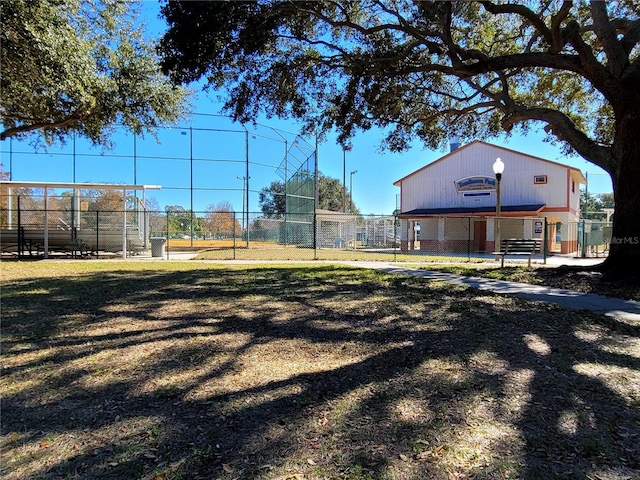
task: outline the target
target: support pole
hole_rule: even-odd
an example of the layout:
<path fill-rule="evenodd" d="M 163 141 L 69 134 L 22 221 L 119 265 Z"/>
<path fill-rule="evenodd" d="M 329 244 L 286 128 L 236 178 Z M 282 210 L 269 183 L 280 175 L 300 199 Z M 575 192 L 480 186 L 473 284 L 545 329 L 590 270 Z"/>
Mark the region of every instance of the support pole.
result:
<path fill-rule="evenodd" d="M 146 204 L 146 190 L 142 189 L 142 200 L 143 222 L 143 230 L 144 240 L 143 244 L 145 252 L 149 247 L 149 215 L 147 211 Z"/>
<path fill-rule="evenodd" d="M 18 258 L 22 258 L 23 254 L 24 242 L 24 235 L 22 226 L 21 221 L 21 198 L 22 197 L 18 196 L 17 201 L 17 217 L 18 239 Z"/>
<path fill-rule="evenodd" d="M 133 137 L 133 181 L 134 185 L 137 185 L 137 144 L 136 135 L 134 132 Z M 134 191 L 134 195 L 136 195 L 136 191 Z"/>
<path fill-rule="evenodd" d="M 122 259 L 127 259 L 127 234 L 126 201 L 126 191 L 127 190 L 123 189 L 123 230 L 122 228 L 123 234 Z"/>
<path fill-rule="evenodd" d="M 468 236 L 467 247 L 468 261 L 470 261 L 471 246 L 473 237 L 472 234 L 472 221 L 471 217 L 468 217 Z"/>
<path fill-rule="evenodd" d="M 12 147 L 13 137 L 9 137 L 9 181 L 13 181 L 13 149 Z"/>
<path fill-rule="evenodd" d="M 343 173 L 342 204 L 342 212 L 346 214 L 346 149 L 347 148 L 343 147 Z"/>
<path fill-rule="evenodd" d="M 247 250 L 249 247 L 249 230 L 250 232 L 249 223 L 250 225 L 249 218 L 249 133 L 245 126 L 246 160 L 246 170 L 245 174 L 246 190 L 245 206 L 246 216 L 246 244 Z"/>
<path fill-rule="evenodd" d="M 74 192 L 72 202 L 73 200 L 73 206 L 72 210 L 73 216 L 72 228 L 77 230 L 80 225 L 80 200 L 79 189 L 74 188 Z"/>
<path fill-rule="evenodd" d="M 544 218 L 544 228 L 543 241 L 544 245 L 543 250 L 543 262 L 545 265 L 547 261 L 548 251 L 549 253 L 548 244 L 549 239 L 548 232 L 548 220 L 546 216 Z"/>
<path fill-rule="evenodd" d="M 285 153 L 284 166 L 285 170 L 284 179 L 284 201 L 285 205 L 284 212 L 284 246 L 288 245 L 287 244 L 287 218 L 288 214 L 287 201 L 287 195 L 288 173 L 288 143 L 285 138 Z"/>
<path fill-rule="evenodd" d="M 193 227 L 194 215 L 193 192 L 193 133 L 192 125 L 190 125 L 190 161 L 190 223 L 190 246 L 193 247 L 193 236 L 194 232 Z"/>
<path fill-rule="evenodd" d="M 318 163 L 319 165 L 318 156 L 318 138 L 316 133 L 315 141 L 314 160 L 314 194 L 313 217 L 313 236 L 314 260 L 317 260 L 317 214 L 319 195 L 319 182 Z"/>
<path fill-rule="evenodd" d="M 48 216 L 48 190 L 46 187 L 44 190 L 44 247 L 43 245 L 44 253 L 44 259 L 48 258 L 49 246 L 49 234 L 48 223 L 49 225 Z"/>
<path fill-rule="evenodd" d="M 13 207 L 13 190 L 10 186 L 7 191 L 8 193 L 8 209 L 7 228 L 12 230 L 13 226 L 13 211 L 12 213 Z"/>
<path fill-rule="evenodd" d="M 233 258 L 235 261 L 236 257 L 236 243 L 237 245 L 236 237 L 237 233 L 236 232 L 236 225 L 237 221 L 236 217 L 236 213 L 234 210 L 233 215 Z"/>
<path fill-rule="evenodd" d="M 501 174 L 496 174 L 497 181 L 497 185 L 496 196 L 497 200 L 496 205 L 496 224 L 495 247 L 495 251 L 501 251 Z"/>
<path fill-rule="evenodd" d="M 8 188 L 8 212 L 7 227 L 12 230 L 13 224 L 12 217 L 13 195 L 13 191 L 11 187 Z M 13 181 L 13 150 L 12 145 L 13 137 L 9 137 L 9 181 Z"/>

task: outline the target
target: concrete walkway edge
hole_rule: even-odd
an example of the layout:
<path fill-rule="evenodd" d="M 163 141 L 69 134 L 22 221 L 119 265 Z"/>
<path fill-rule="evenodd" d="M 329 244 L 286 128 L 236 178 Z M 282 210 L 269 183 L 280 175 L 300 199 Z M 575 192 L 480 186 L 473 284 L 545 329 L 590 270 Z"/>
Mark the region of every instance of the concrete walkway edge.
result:
<path fill-rule="evenodd" d="M 427 279 L 447 282 L 502 294 L 512 295 L 518 298 L 557 304 L 565 308 L 579 310 L 588 310 L 615 318 L 640 322 L 640 302 L 577 292 L 549 287 L 515 282 L 486 279 L 406 267 L 397 264 L 384 262 L 350 261 L 323 261 L 319 263 L 343 264 L 347 266 L 373 269 L 392 274 L 403 274 Z M 250 260 L 232 260 L 213 263 L 239 264 L 272 263 L 307 263 L 304 261 L 273 261 L 269 262 Z M 170 253 L 170 260 L 184 261 L 193 259 L 197 254 L 191 253 Z M 166 256 L 152 259 L 144 255 L 133 259 L 146 260 L 166 261 Z M 575 263 L 569 258 L 558 258 L 557 262 L 568 263 Z M 318 264 L 317 260 L 308 262 Z"/>
<path fill-rule="evenodd" d="M 512 295 L 519 298 L 556 304 L 565 308 L 579 310 L 587 310 L 615 318 L 640 322 L 640 302 L 614 298 L 537 285 L 475 277 L 468 277 L 460 275 L 405 267 L 386 263 L 370 262 L 346 262 L 351 266 L 374 269 L 392 274 L 403 274 L 432 280 L 449 282 L 450 283 L 498 293 Z"/>

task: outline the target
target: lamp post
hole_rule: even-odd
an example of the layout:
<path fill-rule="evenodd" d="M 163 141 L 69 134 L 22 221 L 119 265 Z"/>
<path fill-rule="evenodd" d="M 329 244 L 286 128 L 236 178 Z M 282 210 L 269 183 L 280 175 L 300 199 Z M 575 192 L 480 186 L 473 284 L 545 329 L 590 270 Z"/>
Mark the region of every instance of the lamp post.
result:
<path fill-rule="evenodd" d="M 349 209 L 350 213 L 352 213 L 353 207 L 353 203 L 352 199 L 353 191 L 352 183 L 353 175 L 357 173 L 357 170 L 355 170 L 350 172 L 350 189 L 349 187 L 350 194 L 349 192 L 350 198 L 350 205 Z"/>
<path fill-rule="evenodd" d="M 501 247 L 501 237 L 500 232 L 501 221 L 500 217 L 501 213 L 501 182 L 502 174 L 504 170 L 504 164 L 498 156 L 495 161 L 492 168 L 497 180 L 496 193 L 496 220 L 495 239 L 494 244 L 497 246 L 493 249 L 496 251 L 500 251 Z"/>

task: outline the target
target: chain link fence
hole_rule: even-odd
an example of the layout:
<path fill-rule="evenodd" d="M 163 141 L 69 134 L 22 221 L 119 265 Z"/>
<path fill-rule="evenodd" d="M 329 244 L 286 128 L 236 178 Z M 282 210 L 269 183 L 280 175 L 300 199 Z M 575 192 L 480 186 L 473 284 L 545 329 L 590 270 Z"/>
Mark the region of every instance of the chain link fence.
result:
<path fill-rule="evenodd" d="M 401 252 L 420 252 L 438 255 L 450 255 L 465 256 L 470 259 L 474 257 L 490 257 L 491 253 L 499 249 L 499 243 L 505 239 L 540 239 L 541 251 L 537 254 L 544 261 L 548 255 L 566 255 L 578 257 L 602 257 L 608 254 L 611 239 L 612 223 L 584 219 L 574 222 L 563 222 L 548 218 L 528 217 L 517 218 L 513 217 L 442 217 L 402 220 L 399 232 Z"/>
<path fill-rule="evenodd" d="M 186 212 L 150 212 L 151 236 L 165 238 L 168 257 L 176 251 L 199 251 L 200 258 L 226 260 L 234 259 L 279 260 L 303 260 L 320 259 L 333 260 L 363 258 L 377 259 L 382 258 L 390 260 L 399 253 L 398 231 L 399 221 L 395 216 L 357 215 L 328 212 L 309 214 L 302 213 L 265 215 L 261 212 L 240 213 L 236 212 L 197 212 L 193 214 Z"/>
<path fill-rule="evenodd" d="M 208 211 L 196 212 L 180 209 L 169 211 L 147 211 L 137 199 L 130 200 L 127 210 L 100 210 L 96 204 L 84 199 L 59 198 L 48 203 L 55 207 L 44 209 L 37 198 L 30 197 L 26 200 L 18 199 L 10 209 L 3 207 L 0 211 L 2 253 L 22 256 L 42 256 L 44 251 L 74 256 L 125 256 L 152 251 L 153 242 L 160 246 L 159 252 L 153 251 L 153 256 L 170 256 L 177 252 L 198 252 L 198 258 L 217 260 L 356 260 L 419 261 L 421 256 L 431 255 L 471 261 L 493 259 L 491 253 L 497 249 L 496 238 L 540 238 L 543 249 L 533 257 L 544 260 L 546 255 L 563 254 L 578 256 L 606 257 L 611 240 L 612 223 L 587 220 L 572 223 L 550 222 L 543 218 L 435 217 L 416 219 L 379 215 L 356 215 L 324 211 L 313 214 L 282 214 L 266 215 L 261 212 Z"/>
<path fill-rule="evenodd" d="M 608 255 L 609 250 L 612 240 L 613 222 L 589 220 L 583 220 L 574 225 L 569 224 L 568 228 L 576 229 L 578 238 L 578 255 L 582 257 L 604 257 Z"/>
<path fill-rule="evenodd" d="M 103 196 L 97 201 L 95 196 L 87 195 L 30 195 L 3 196 L 0 212 L 0 242 L 3 253 L 32 257 L 52 253 L 61 253 L 73 256 L 96 256 L 114 254 L 135 254 L 148 250 L 148 217 L 141 200 L 135 197 L 125 198 L 118 194 Z M 101 210 L 105 203 L 120 204 L 127 202 L 127 209 Z"/>

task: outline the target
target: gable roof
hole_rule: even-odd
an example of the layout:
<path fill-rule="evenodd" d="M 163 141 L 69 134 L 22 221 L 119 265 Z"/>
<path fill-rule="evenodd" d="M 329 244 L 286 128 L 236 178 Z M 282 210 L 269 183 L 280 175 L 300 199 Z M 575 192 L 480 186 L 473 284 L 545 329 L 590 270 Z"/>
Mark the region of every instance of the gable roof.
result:
<path fill-rule="evenodd" d="M 571 172 L 571 176 L 573 180 L 580 184 L 587 184 L 587 180 L 579 169 L 571 166 L 532 155 L 526 153 L 501 146 L 478 140 L 475 140 L 463 146 L 462 146 L 455 150 L 414 171 L 394 182 L 393 185 L 400 186 L 403 180 L 431 167 L 436 164 L 447 159 L 453 155 L 463 150 L 478 144 L 482 144 L 508 152 L 528 157 L 535 160 L 566 168 Z"/>

